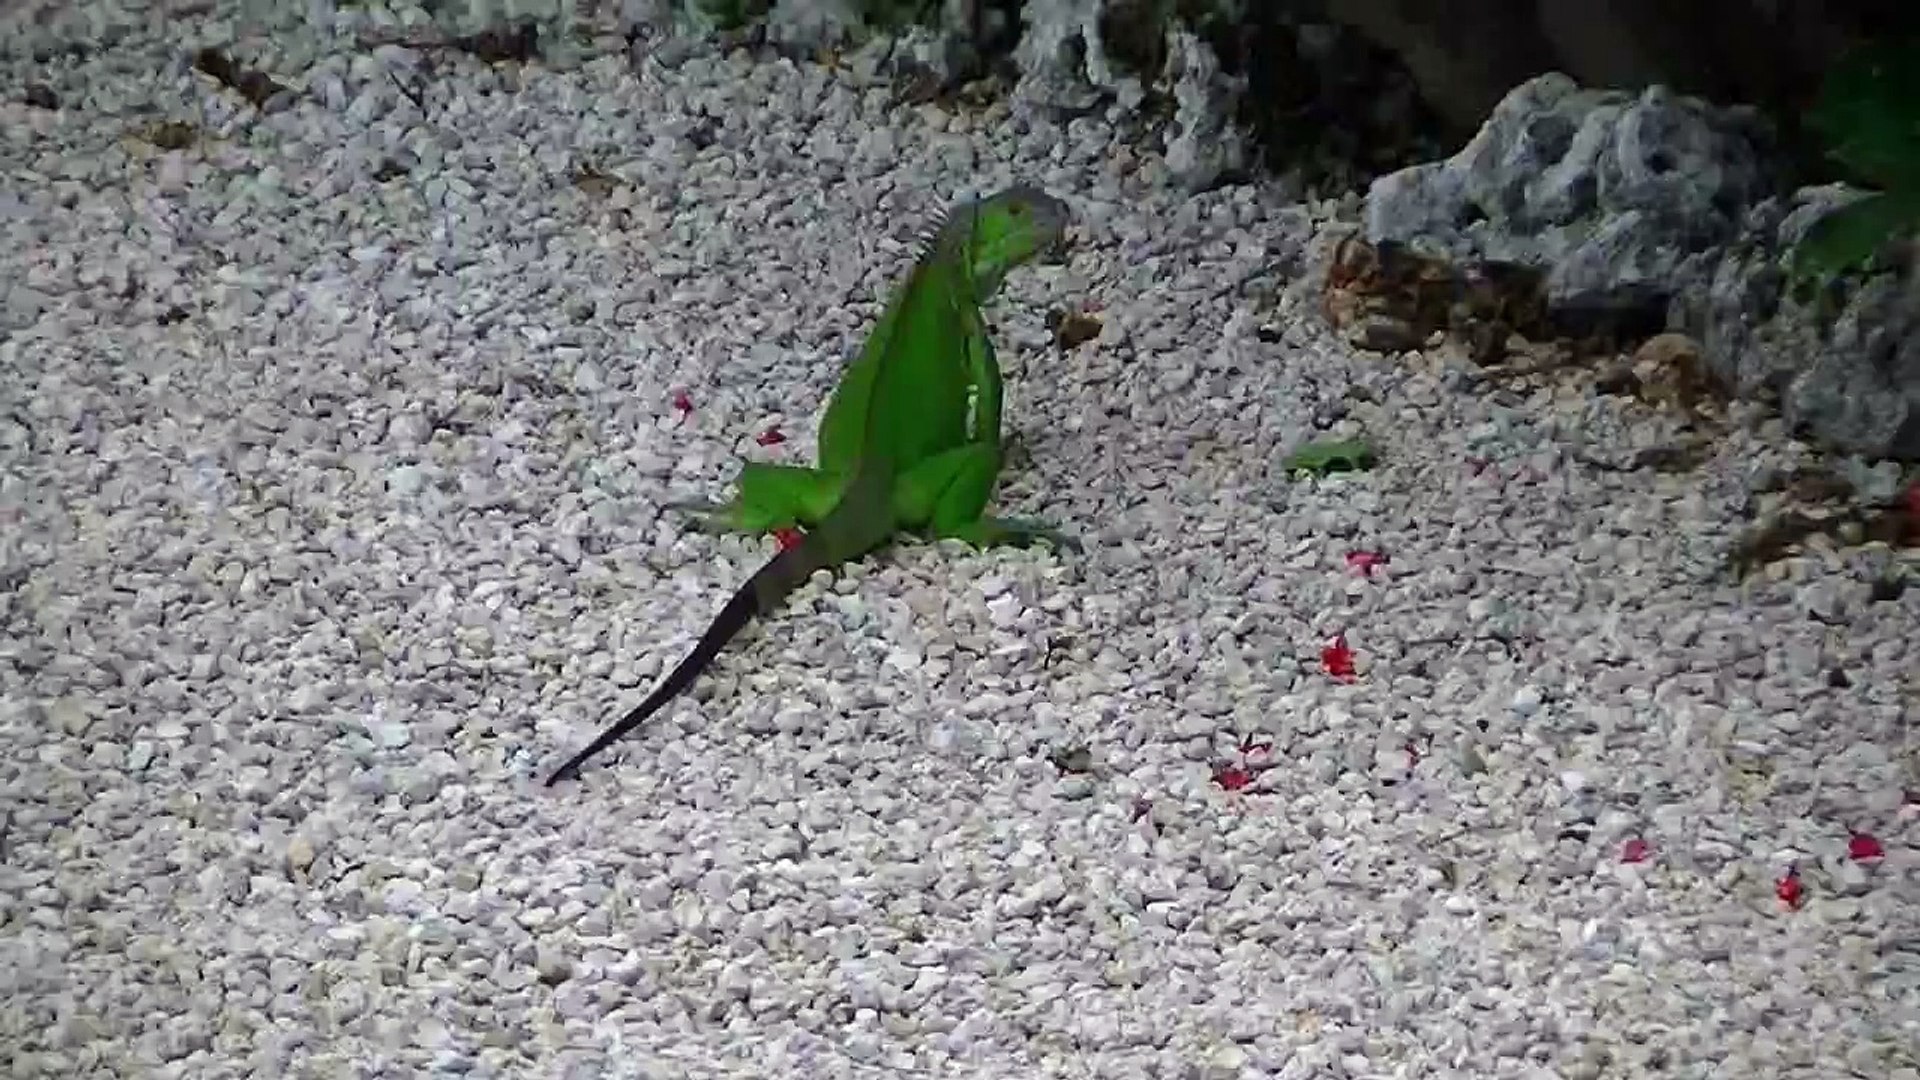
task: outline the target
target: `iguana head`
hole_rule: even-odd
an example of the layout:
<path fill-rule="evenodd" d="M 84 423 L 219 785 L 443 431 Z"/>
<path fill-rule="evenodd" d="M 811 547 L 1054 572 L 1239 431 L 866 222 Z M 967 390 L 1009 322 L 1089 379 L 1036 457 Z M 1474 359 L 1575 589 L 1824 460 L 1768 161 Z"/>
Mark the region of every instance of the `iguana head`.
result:
<path fill-rule="evenodd" d="M 944 255 L 962 257 L 969 269 L 976 299 L 982 301 L 993 295 L 1007 272 L 1060 243 L 1071 217 L 1065 203 L 1034 186 L 1016 185 L 956 209 L 945 222 L 935 240 Z"/>

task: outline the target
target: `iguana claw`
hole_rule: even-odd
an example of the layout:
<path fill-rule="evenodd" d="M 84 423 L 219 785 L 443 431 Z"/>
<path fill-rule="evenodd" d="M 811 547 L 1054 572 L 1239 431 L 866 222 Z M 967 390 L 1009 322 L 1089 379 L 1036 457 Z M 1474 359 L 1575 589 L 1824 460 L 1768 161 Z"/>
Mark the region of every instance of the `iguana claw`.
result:
<path fill-rule="evenodd" d="M 977 520 L 939 533 L 939 537 L 959 539 L 982 548 L 995 546 L 1028 547 L 1043 540 L 1059 549 L 1078 553 L 1084 549 L 1078 539 L 1046 523 L 1031 519 L 984 516 Z"/>
<path fill-rule="evenodd" d="M 995 523 L 1012 534 L 1025 537 L 1027 542 L 1044 541 L 1059 549 L 1078 554 L 1084 551 L 1081 541 L 1076 537 L 1044 523 L 1027 519 L 998 518 Z M 1018 545 L 1018 540 L 1010 542 Z"/>
<path fill-rule="evenodd" d="M 663 509 L 674 511 L 686 516 L 692 528 L 700 532 L 714 534 L 763 532 L 768 530 L 749 528 L 741 518 L 741 508 L 734 503 L 718 503 L 695 499 L 670 501 L 662 504 Z"/>

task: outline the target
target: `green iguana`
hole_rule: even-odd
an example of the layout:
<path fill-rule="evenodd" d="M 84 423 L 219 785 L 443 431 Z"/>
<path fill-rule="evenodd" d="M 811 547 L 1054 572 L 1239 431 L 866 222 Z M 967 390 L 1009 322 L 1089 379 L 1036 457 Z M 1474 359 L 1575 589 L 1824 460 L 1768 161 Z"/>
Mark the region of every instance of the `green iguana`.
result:
<path fill-rule="evenodd" d="M 1001 407 L 1002 379 L 980 306 L 996 293 L 1007 271 L 1060 244 L 1069 219 L 1066 205 L 1037 188 L 1017 186 L 951 210 L 933 232 L 905 282 L 898 287 L 858 356 L 847 366 L 820 422 L 815 467 L 748 462 L 742 468 L 736 497 L 729 505 L 677 502 L 671 508 L 695 511 L 703 525 L 752 534 L 803 526 L 805 538 L 777 554 L 732 596 L 688 654 L 644 701 L 555 771 L 546 782 L 550 786 L 651 716 L 690 685 L 752 617 L 769 613 L 817 570 L 839 567 L 885 546 L 899 533 L 959 539 L 979 547 L 1046 541 L 1069 548 L 1074 542 L 1041 523 L 989 516 L 985 512 L 1002 464 Z"/>

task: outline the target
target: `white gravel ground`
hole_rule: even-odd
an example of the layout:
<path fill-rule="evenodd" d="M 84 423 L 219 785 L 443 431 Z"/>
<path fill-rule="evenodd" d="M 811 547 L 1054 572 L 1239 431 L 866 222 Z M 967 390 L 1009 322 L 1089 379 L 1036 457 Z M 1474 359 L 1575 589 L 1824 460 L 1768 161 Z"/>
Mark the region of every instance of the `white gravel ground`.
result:
<path fill-rule="evenodd" d="M 140 24 L 85 56 L 34 63 L 20 43 L 81 35 L 14 22 L 0 114 L 0 528 L 0 774 L 5 791 L 0 897 L 0 1045 L 13 1077 L 1894 1077 L 1920 1077 L 1920 761 L 1915 733 L 1920 589 L 1872 603 L 1866 581 L 1889 552 L 1808 555 L 1742 587 L 1711 579 L 1763 472 L 1805 458 L 1770 422 L 1748 424 L 1696 475 L 1602 472 L 1573 460 L 1662 442 L 1672 424 L 1615 398 L 1468 388 L 1454 360 L 1351 356 L 1284 287 L 1300 265 L 1310 214 L 1252 188 L 1179 198 L 1103 123 L 900 107 L 821 68 L 719 59 L 632 74 L 616 59 L 563 72 L 364 52 L 291 21 L 232 49 L 309 94 L 266 117 L 186 69 L 182 48 L 226 38 L 212 16 Z M 912 546 L 859 566 L 744 637 L 694 697 L 557 789 L 537 783 L 675 659 L 772 544 L 689 532 L 660 502 L 724 492 L 741 457 L 808 458 L 815 414 L 932 213 L 957 195 L 1023 178 L 1068 198 L 1085 223 L 1070 265 L 1017 272 L 993 313 L 1030 462 L 1008 477 L 1002 505 L 1077 531 L 1085 555 Z M 1295 480 L 1277 462 L 1318 425 L 1372 436 L 1384 459 L 1373 473 Z M 1100 338 L 1063 355 L 1048 344 L 1050 306 L 1099 309 Z M 191 147 L 166 152 L 129 135 L 164 119 L 200 125 Z M 1237 792 L 1213 773 L 1246 740 L 1273 744 Z M 1320 650 L 1337 633 L 1354 649 L 1357 679 L 1329 677 Z M 1878 837 L 1882 859 L 1849 858 L 1850 829 Z M 57 112 L 20 104 L 31 79 L 58 93 Z M 1345 565 L 1357 549 L 1391 556 L 1368 580 Z M 1775 896 L 1789 863 L 1806 892 L 1796 911 Z M 1065 773 L 1050 758 L 1084 745 L 1091 770 Z"/>

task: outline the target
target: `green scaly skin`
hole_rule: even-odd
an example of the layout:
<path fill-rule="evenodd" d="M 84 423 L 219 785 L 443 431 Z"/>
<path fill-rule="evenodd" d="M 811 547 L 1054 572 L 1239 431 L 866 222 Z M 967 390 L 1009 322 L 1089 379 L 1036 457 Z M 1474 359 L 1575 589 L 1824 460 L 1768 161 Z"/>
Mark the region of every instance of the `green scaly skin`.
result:
<path fill-rule="evenodd" d="M 678 502 L 676 508 L 696 511 L 706 527 L 756 534 L 796 526 L 808 530 L 802 542 L 777 554 L 732 596 L 689 653 L 646 699 L 548 777 L 550 786 L 636 727 L 691 685 L 730 640 L 755 617 L 768 614 L 817 570 L 836 568 L 884 547 L 902 532 L 930 539 L 953 538 L 980 547 L 1029 544 L 1043 540 L 1068 548 L 1077 544 L 1045 524 L 986 514 L 1004 457 L 1001 423 L 1002 378 L 980 306 L 996 294 L 1006 273 L 1060 244 L 1069 217 L 1064 203 L 1033 187 L 1016 186 L 984 199 L 961 205 L 946 216 L 833 393 L 820 425 L 815 467 L 746 463 L 735 499 L 723 506 Z"/>

